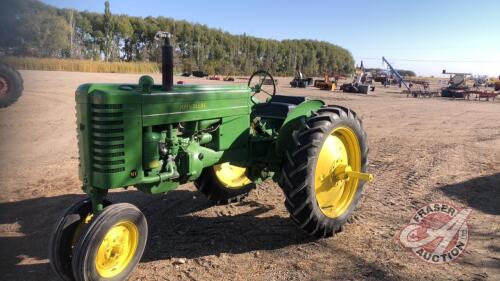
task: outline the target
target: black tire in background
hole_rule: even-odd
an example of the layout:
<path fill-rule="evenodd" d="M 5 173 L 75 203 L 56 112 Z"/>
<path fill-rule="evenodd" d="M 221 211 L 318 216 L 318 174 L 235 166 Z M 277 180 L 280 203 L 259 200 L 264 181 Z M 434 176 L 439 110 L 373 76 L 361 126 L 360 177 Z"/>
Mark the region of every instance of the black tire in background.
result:
<path fill-rule="evenodd" d="M 17 101 L 17 100 L 21 95 L 24 88 L 23 84 L 23 80 L 19 72 L 13 68 L 5 64 L 0 63 L 0 84 L 0 88 L 5 87 L 6 91 L 2 94 L 0 89 L 0 108 L 9 106 L 10 105 Z M 1 85 L 6 84 L 3 86 Z"/>
<path fill-rule="evenodd" d="M 341 216 L 334 218 L 326 216 L 320 208 L 316 199 L 315 182 L 314 175 L 320 151 L 327 137 L 338 127 L 348 127 L 354 132 L 358 140 L 361 156 L 361 171 L 366 173 L 368 148 L 366 134 L 359 119 L 354 112 L 346 108 L 338 106 L 326 106 L 320 109 L 304 122 L 300 128 L 292 133 L 294 143 L 292 147 L 287 150 L 279 184 L 286 196 L 285 205 L 289 212 L 292 220 L 304 231 L 310 235 L 320 238 L 331 236 L 340 230 L 352 214 L 362 194 L 364 182 L 360 180 L 353 199 L 349 207 Z"/>

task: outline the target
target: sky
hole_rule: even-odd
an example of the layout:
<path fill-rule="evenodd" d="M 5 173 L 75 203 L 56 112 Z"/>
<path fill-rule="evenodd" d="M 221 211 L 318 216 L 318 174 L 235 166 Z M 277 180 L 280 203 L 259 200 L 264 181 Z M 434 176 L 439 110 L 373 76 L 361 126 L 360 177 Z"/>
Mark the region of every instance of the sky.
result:
<path fill-rule="evenodd" d="M 443 69 L 452 72 L 465 72 L 479 75 L 500 76 L 500 1 L 494 0 L 379 0 L 375 1 L 363 0 L 357 1 L 273 0 L 232 1 L 226 0 L 214 1 L 192 0 L 183 1 L 151 0 L 132 1 L 128 0 L 110 0 L 112 13 L 136 16 L 163 16 L 175 19 L 204 24 L 236 34 L 245 33 L 256 37 L 278 39 L 312 39 L 330 42 L 350 50 L 358 65 L 362 59 L 365 67 L 385 67 L 380 57 L 385 56 L 395 68 L 414 70 L 418 75 L 439 77 Z M 103 13 L 105 0 L 42 0 L 42 2 L 58 7 L 71 8 Z"/>

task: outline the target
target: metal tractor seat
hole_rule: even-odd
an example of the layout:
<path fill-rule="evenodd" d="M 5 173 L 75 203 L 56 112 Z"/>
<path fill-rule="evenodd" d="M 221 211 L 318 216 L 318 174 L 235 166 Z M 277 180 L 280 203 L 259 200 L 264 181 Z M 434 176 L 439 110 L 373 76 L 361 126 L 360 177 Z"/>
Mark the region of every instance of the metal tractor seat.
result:
<path fill-rule="evenodd" d="M 286 119 L 288 113 L 294 109 L 298 105 L 308 99 L 305 97 L 289 96 L 275 95 L 268 102 L 264 103 L 257 104 L 254 106 L 253 115 L 265 118 L 282 119 Z"/>

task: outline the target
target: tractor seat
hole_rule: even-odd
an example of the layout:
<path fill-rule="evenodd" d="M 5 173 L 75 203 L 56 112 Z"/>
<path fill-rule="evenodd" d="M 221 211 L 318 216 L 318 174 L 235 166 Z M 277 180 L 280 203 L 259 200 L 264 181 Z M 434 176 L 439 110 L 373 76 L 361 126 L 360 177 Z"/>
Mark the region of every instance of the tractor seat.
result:
<path fill-rule="evenodd" d="M 274 95 L 269 102 L 257 104 L 253 107 L 253 115 L 260 117 L 266 118 L 281 119 L 286 119 L 290 111 L 291 111 L 299 104 L 307 100 L 305 97 L 288 96 Z"/>

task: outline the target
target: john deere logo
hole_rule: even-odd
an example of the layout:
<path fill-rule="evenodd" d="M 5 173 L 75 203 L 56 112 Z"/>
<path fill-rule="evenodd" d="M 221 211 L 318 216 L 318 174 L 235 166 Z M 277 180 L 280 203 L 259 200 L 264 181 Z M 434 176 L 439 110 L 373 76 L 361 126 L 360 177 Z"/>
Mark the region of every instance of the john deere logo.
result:
<path fill-rule="evenodd" d="M 191 103 L 189 104 L 181 104 L 180 106 L 180 110 L 183 111 L 200 110 L 208 108 L 206 103 Z"/>
<path fill-rule="evenodd" d="M 430 263 L 437 264 L 447 263 L 457 258 L 460 254 L 464 252 L 468 241 L 469 231 L 467 223 L 467 219 L 472 210 L 468 208 L 459 209 L 448 204 L 440 203 L 431 203 L 419 209 L 410 220 L 409 224 L 404 227 L 399 234 L 398 239 L 402 246 L 409 249 L 419 258 Z"/>

